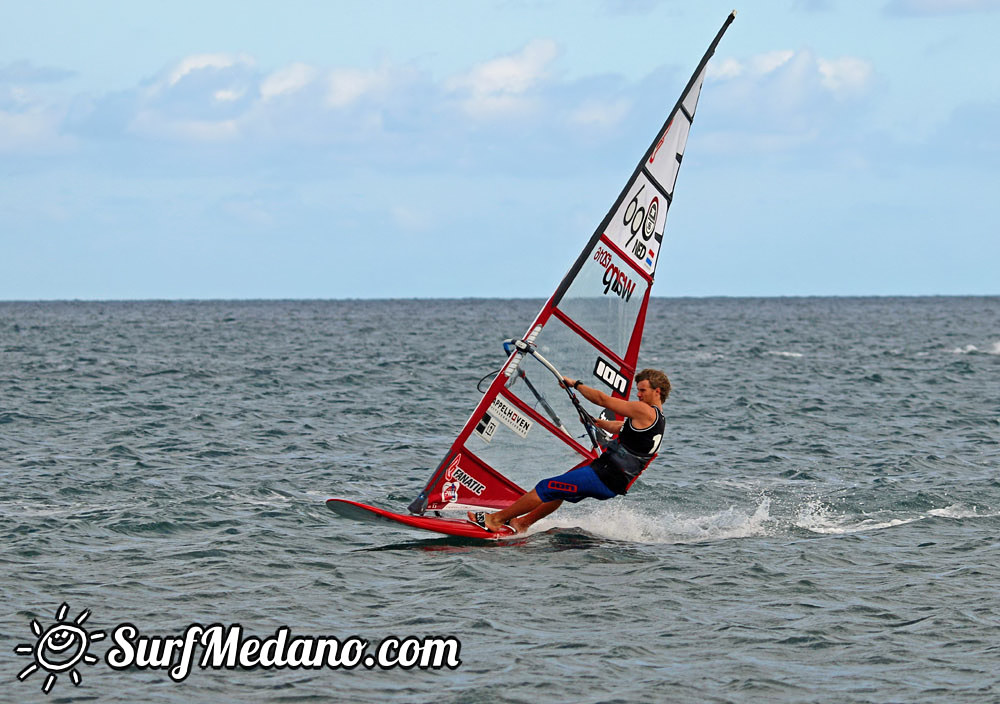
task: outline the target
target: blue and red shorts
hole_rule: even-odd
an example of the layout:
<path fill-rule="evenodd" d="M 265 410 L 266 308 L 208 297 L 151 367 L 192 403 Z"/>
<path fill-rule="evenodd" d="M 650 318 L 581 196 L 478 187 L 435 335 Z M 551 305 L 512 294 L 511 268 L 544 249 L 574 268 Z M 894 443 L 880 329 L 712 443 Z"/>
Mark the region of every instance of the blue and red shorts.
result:
<path fill-rule="evenodd" d="M 536 492 L 543 502 L 547 502 L 560 499 L 575 503 L 585 498 L 594 498 L 600 500 L 610 499 L 617 495 L 598 476 L 591 466 L 587 465 L 574 469 L 555 477 L 541 480 L 535 487 Z"/>

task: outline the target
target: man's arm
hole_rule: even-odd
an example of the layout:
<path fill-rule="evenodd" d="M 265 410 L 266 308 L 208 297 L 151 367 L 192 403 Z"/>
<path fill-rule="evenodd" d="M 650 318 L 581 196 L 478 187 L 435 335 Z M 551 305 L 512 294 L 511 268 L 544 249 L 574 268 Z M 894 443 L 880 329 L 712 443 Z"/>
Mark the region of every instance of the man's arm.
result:
<path fill-rule="evenodd" d="M 611 433 L 616 434 L 620 432 L 621 428 L 624 424 L 624 421 L 608 420 L 600 418 L 596 418 L 594 421 L 595 425 L 602 429 Z"/>
<path fill-rule="evenodd" d="M 651 424 L 656 418 L 654 409 L 647 404 L 639 401 L 627 401 L 613 397 L 599 390 L 581 383 L 575 390 L 590 402 L 604 407 L 618 415 L 627 417 L 636 421 L 640 427 L 645 427 Z M 563 377 L 562 383 L 566 386 L 572 388 L 576 382 L 571 378 Z"/>

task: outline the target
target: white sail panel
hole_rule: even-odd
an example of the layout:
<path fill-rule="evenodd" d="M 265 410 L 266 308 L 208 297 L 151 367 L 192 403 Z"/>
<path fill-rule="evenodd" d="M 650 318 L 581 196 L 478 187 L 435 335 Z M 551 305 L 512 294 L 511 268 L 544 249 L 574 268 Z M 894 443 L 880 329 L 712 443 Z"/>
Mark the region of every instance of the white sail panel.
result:
<path fill-rule="evenodd" d="M 644 167 L 666 193 L 672 197 L 677 176 L 685 148 L 705 74 L 704 68 L 681 101 L 682 109 L 676 112 L 661 135 Z"/>
<path fill-rule="evenodd" d="M 665 192 L 672 197 L 676 180 L 691 124 L 683 114 L 679 112 L 668 126 L 646 164 L 646 169 Z"/>
<path fill-rule="evenodd" d="M 669 202 L 667 198 L 645 174 L 640 172 L 631 184 L 625 197 L 609 221 L 604 233 L 606 237 L 640 269 L 651 277 L 655 270 L 660 254 L 660 248 Z"/>
<path fill-rule="evenodd" d="M 684 97 L 682 101 L 683 108 L 692 120 L 695 114 L 703 83 L 707 69 L 707 65 L 701 71 L 688 92 Z"/>

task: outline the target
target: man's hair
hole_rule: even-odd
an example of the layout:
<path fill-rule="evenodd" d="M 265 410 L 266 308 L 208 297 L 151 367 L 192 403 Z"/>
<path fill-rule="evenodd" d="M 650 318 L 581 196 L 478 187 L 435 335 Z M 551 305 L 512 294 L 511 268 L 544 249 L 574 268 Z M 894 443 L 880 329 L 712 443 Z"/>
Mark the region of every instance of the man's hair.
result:
<path fill-rule="evenodd" d="M 671 388 L 671 384 L 666 374 L 659 370 L 646 368 L 640 371 L 635 378 L 637 382 L 648 381 L 651 388 L 659 388 L 661 401 L 665 401 L 669 395 Z"/>

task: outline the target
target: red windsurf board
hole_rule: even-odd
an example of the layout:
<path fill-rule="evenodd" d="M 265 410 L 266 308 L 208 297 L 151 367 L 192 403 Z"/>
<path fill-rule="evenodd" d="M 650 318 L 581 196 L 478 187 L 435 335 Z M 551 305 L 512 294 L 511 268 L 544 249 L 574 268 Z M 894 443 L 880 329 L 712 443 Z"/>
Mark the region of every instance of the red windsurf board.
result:
<path fill-rule="evenodd" d="M 493 540 L 514 535 L 514 532 L 494 533 L 487 531 L 464 519 L 459 519 L 394 513 L 390 511 L 361 503 L 344 499 L 330 498 L 326 503 L 328 507 L 340 516 L 367 522 L 387 522 L 401 524 L 408 527 L 430 531 L 448 535 L 475 538 L 487 540 Z"/>

